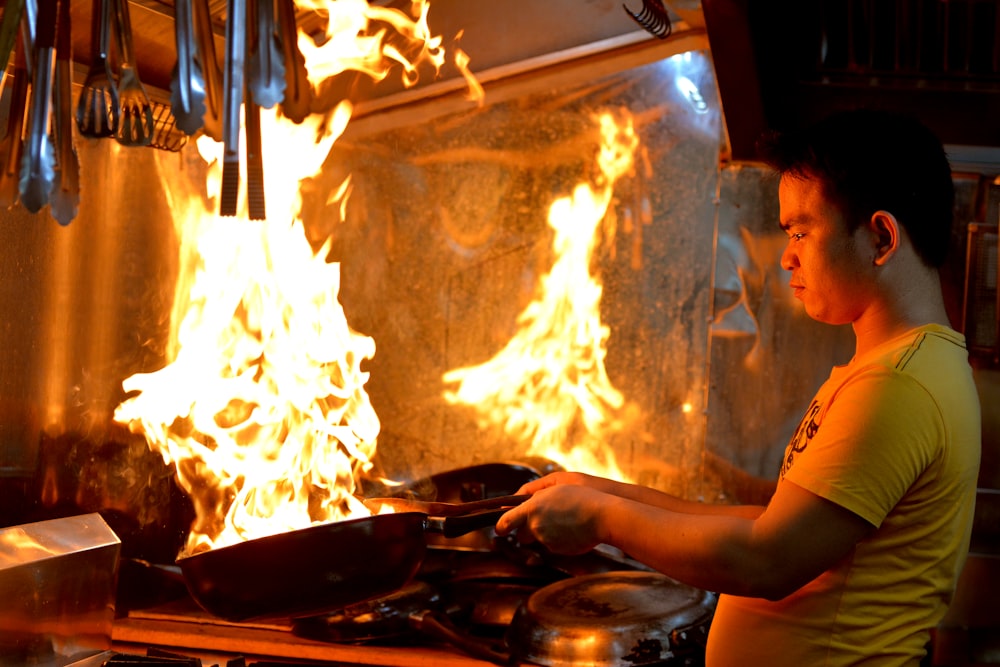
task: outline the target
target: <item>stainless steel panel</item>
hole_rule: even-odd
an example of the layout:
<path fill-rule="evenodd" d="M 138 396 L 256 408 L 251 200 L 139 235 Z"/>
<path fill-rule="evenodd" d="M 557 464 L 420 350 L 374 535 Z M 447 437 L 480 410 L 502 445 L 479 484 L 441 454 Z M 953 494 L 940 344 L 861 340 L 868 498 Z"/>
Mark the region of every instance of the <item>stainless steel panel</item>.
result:
<path fill-rule="evenodd" d="M 4 600 L 0 608 L 0 662 L 7 667 L 62 665 L 71 660 L 110 648 L 120 544 L 120 540 L 97 513 L 8 527 L 0 531 L 0 594 Z"/>

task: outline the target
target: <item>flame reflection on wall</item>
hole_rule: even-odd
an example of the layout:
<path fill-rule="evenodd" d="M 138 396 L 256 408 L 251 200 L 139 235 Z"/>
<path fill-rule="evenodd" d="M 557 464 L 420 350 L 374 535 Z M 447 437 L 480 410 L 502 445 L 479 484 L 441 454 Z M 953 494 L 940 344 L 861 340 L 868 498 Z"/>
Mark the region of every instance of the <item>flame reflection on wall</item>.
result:
<path fill-rule="evenodd" d="M 459 385 L 445 395 L 448 401 L 474 407 L 483 425 L 499 424 L 513 440 L 528 444 L 528 454 L 541 456 L 571 468 L 623 479 L 623 475 L 606 443 L 606 436 L 618 430 L 625 399 L 610 382 L 604 364 L 609 328 L 600 321 L 601 286 L 590 270 L 601 224 L 607 217 L 616 180 L 631 171 L 638 140 L 629 114 L 617 122 L 613 115 L 605 112 L 597 119 L 602 140 L 597 158 L 598 184 L 580 183 L 570 196 L 557 199 L 549 209 L 548 222 L 554 231 L 553 252 L 556 259 L 550 271 L 540 279 L 540 296 L 531 302 L 518 317 L 519 330 L 505 348 L 484 364 L 448 371 L 443 381 Z"/>

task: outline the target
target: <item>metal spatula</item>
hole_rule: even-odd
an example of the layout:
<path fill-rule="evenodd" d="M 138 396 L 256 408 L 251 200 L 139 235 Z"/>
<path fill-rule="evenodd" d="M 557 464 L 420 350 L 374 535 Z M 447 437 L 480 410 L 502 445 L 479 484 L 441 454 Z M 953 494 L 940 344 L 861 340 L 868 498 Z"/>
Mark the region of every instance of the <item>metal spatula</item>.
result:
<path fill-rule="evenodd" d="M 116 140 L 124 146 L 147 146 L 151 141 L 155 130 L 151 103 L 139 76 L 133 46 L 132 28 L 129 9 L 129 0 L 118 0 L 115 6 L 116 27 L 120 45 L 119 84 L 120 120 Z"/>
<path fill-rule="evenodd" d="M 118 89 L 111 70 L 109 59 L 112 0 L 94 0 L 92 10 L 91 62 L 78 98 L 76 113 L 76 122 L 81 135 L 91 138 L 113 137 L 117 132 L 120 119 L 120 110 Z"/>

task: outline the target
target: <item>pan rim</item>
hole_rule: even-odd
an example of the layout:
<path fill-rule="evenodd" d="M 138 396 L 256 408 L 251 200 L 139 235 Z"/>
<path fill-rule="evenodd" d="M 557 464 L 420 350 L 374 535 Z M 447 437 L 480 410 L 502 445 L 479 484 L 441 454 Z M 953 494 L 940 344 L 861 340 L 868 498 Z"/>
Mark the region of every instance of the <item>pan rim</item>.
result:
<path fill-rule="evenodd" d="M 388 521 L 387 517 L 415 517 L 416 521 L 425 527 L 427 523 L 427 516 L 421 512 L 398 512 L 346 519 L 321 522 L 305 527 L 249 539 L 219 547 L 204 550 L 191 554 L 182 555 L 175 558 L 175 563 L 179 565 L 192 559 L 212 553 L 230 553 L 234 551 L 246 549 L 247 544 L 260 545 L 278 541 L 288 541 L 288 536 L 293 535 L 304 538 L 312 533 L 329 531 L 332 527 L 343 526 L 345 530 L 361 523 L 384 523 Z M 406 520 L 396 518 L 396 522 Z"/>

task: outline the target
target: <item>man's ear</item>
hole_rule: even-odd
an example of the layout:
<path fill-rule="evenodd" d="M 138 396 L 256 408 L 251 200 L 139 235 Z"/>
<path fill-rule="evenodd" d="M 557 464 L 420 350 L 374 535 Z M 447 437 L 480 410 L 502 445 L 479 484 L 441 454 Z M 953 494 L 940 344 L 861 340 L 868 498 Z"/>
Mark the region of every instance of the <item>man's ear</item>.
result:
<path fill-rule="evenodd" d="M 873 259 L 873 264 L 880 266 L 884 265 L 900 246 L 901 238 L 901 230 L 898 222 L 894 215 L 884 210 L 874 212 L 869 222 L 869 227 L 875 241 L 875 255 Z"/>

